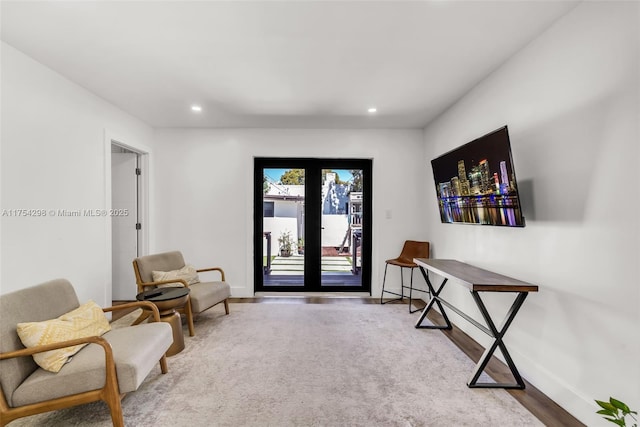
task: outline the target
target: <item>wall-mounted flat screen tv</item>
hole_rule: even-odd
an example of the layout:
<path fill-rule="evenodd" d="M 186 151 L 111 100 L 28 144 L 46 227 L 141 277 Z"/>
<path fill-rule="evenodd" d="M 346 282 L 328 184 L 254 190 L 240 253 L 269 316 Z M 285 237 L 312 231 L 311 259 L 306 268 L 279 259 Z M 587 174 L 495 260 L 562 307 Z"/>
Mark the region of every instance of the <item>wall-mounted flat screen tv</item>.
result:
<path fill-rule="evenodd" d="M 521 227 L 526 226 L 522 212 L 513 163 L 507 125 L 451 151 L 431 161 L 442 223 L 461 223 Z"/>

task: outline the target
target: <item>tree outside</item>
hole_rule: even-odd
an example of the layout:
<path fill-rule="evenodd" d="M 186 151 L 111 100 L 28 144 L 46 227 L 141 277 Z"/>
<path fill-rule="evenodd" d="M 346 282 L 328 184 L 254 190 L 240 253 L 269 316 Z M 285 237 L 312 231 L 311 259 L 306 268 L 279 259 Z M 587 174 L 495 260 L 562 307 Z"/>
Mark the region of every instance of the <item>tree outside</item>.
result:
<path fill-rule="evenodd" d="M 288 169 L 280 176 L 280 183 L 284 185 L 305 185 L 305 173 L 304 169 Z M 351 191 L 359 192 L 363 191 L 363 181 L 362 170 L 348 170 L 352 177 L 351 184 Z M 323 179 L 325 179 L 327 173 L 336 173 L 336 184 L 341 184 L 346 185 L 349 181 L 342 181 L 338 173 L 330 169 L 323 169 L 322 172 Z M 266 177 L 265 182 L 266 184 Z"/>
<path fill-rule="evenodd" d="M 280 179 L 281 184 L 286 185 L 305 185 L 305 173 L 304 169 L 291 169 L 284 172 Z"/>

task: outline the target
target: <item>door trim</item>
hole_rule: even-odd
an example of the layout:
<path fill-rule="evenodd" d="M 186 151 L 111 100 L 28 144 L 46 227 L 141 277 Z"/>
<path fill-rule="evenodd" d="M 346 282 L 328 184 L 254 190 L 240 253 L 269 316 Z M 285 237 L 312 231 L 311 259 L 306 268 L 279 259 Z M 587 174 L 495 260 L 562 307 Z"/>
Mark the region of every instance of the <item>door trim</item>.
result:
<path fill-rule="evenodd" d="M 345 159 L 333 158 L 276 158 L 254 157 L 254 207 L 253 211 L 254 245 L 254 292 L 366 292 L 371 294 L 371 287 L 372 233 L 372 159 L 356 158 Z M 361 286 L 337 286 L 321 285 L 321 273 L 320 269 L 321 257 L 320 244 L 315 247 L 310 247 L 305 244 L 305 286 L 271 286 L 265 287 L 263 283 L 263 252 L 263 172 L 264 168 L 303 168 L 308 169 L 305 179 L 305 200 L 320 199 L 321 191 L 321 172 L 322 168 L 341 169 L 363 169 L 363 209 L 365 213 L 363 220 L 363 237 L 361 251 Z M 315 239 L 320 243 L 321 235 L 321 219 L 320 212 L 312 212 L 308 207 L 310 203 L 305 203 L 305 238 L 309 242 L 310 233 L 314 233 L 311 239 Z"/>
<path fill-rule="evenodd" d="M 149 254 L 150 246 L 150 235 L 149 231 L 151 226 L 150 207 L 153 201 L 153 187 L 150 177 L 152 170 L 152 163 L 150 159 L 152 152 L 150 148 L 135 141 L 131 141 L 116 134 L 105 128 L 103 149 L 104 155 L 104 205 L 107 212 L 112 209 L 111 168 L 111 146 L 114 144 L 135 152 L 139 154 L 140 166 L 143 172 L 140 178 L 140 192 L 139 197 L 140 203 L 138 215 L 143 227 L 139 236 L 139 245 L 138 250 L 141 255 Z M 105 240 L 103 273 L 101 277 L 105 278 L 103 284 L 105 305 L 109 306 L 112 302 L 112 228 L 110 218 L 105 216 Z"/>

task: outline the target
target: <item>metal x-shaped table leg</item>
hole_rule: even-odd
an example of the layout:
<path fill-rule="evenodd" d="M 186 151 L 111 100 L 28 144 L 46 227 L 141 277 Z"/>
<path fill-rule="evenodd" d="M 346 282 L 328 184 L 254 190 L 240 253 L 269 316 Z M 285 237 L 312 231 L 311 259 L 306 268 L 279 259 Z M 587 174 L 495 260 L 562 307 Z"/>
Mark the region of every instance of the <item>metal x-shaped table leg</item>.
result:
<path fill-rule="evenodd" d="M 519 292 L 513 304 L 507 313 L 499 330 L 497 329 L 480 296 L 477 291 L 471 291 L 472 295 L 488 327 L 488 331 L 483 329 L 483 331 L 494 338 L 493 343 L 485 349 L 485 351 L 476 366 L 468 383 L 469 388 L 497 388 L 524 389 L 525 385 L 503 341 L 503 337 L 508 329 L 527 296 L 527 292 Z M 478 383 L 478 379 L 490 360 L 493 354 L 499 347 L 517 384 L 493 383 Z"/>
<path fill-rule="evenodd" d="M 431 329 L 451 329 L 452 327 L 451 323 L 448 318 L 438 297 L 448 280 L 447 278 L 444 278 L 437 291 L 434 288 L 426 271 L 420 266 L 420 270 L 428 286 L 431 297 L 427 305 L 423 310 L 423 311 L 415 325 L 416 328 Z M 445 326 L 433 325 L 421 325 L 421 324 L 433 306 L 435 302 L 445 320 L 446 324 Z"/>

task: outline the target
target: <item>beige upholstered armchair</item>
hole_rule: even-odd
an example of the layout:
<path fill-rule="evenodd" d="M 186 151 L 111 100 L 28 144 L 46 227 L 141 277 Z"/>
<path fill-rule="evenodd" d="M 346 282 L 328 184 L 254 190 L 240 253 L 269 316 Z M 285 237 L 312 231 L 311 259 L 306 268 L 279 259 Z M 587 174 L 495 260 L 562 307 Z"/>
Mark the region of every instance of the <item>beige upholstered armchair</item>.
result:
<path fill-rule="evenodd" d="M 184 286 L 190 289 L 189 299 L 184 308 L 177 310 L 184 313 L 187 319 L 190 336 L 194 336 L 193 313 L 199 313 L 220 303 L 224 303 L 225 313 L 229 314 L 228 300 L 231 294 L 229 284 L 225 283 L 225 272 L 219 267 L 206 268 L 197 270 L 189 265 L 186 265 L 182 254 L 178 251 L 169 252 L 138 257 L 133 262 L 134 269 L 139 293 L 160 286 Z M 220 274 L 220 281 L 210 281 L 200 282 L 197 273 L 212 272 L 214 271 Z"/>
<path fill-rule="evenodd" d="M 72 285 L 66 279 L 58 279 L 0 296 L 0 427 L 18 418 L 101 400 L 109 405 L 113 426 L 124 426 L 121 398 L 127 393 L 137 390 L 159 360 L 162 374 L 167 372 L 165 353 L 173 341 L 171 326 L 159 320 L 158 309 L 151 302 L 134 302 L 102 309 L 91 301 L 81 306 Z M 112 328 L 102 312 L 140 307 L 152 311 L 155 322 L 132 326 Z M 69 346 L 84 345 L 69 359 Z M 100 324 L 101 334 L 94 334 L 92 326 Z M 59 341 L 63 336 L 76 336 L 76 338 Z M 35 336 L 38 343 L 31 345 L 29 340 Z M 25 332 L 35 330 L 39 333 L 30 335 Z M 27 340 L 27 349 L 22 343 Z"/>

